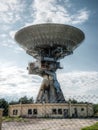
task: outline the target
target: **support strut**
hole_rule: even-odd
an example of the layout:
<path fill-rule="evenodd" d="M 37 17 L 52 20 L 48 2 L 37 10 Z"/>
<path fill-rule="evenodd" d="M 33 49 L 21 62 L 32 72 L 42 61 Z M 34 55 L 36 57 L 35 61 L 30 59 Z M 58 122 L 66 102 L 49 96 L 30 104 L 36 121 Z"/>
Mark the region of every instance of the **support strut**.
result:
<path fill-rule="evenodd" d="M 46 74 L 43 76 L 43 79 L 40 90 L 39 91 L 36 102 L 39 103 L 44 103 L 42 102 L 49 103 L 64 103 L 65 102 L 65 98 L 64 97 L 61 89 L 60 86 L 59 82 L 57 81 L 56 74 L 55 72 L 45 71 Z"/>

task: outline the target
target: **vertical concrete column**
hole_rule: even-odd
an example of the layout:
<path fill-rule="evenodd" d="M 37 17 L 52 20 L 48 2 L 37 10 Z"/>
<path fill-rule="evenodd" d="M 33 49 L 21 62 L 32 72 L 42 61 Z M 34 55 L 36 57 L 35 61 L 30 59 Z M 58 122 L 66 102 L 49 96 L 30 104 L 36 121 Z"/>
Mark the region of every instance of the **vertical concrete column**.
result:
<path fill-rule="evenodd" d="M 23 116 L 22 113 L 22 102 L 20 102 L 20 115 L 18 115 L 22 117 Z"/>
<path fill-rule="evenodd" d="M 90 117 L 94 115 L 94 112 L 93 105 L 88 103 L 87 106 L 87 117 Z"/>
<path fill-rule="evenodd" d="M 87 117 L 89 117 L 89 112 L 88 111 L 89 107 L 88 109 L 88 104 L 86 104 L 87 113 Z"/>
<path fill-rule="evenodd" d="M 2 129 L 2 114 L 3 110 L 1 108 L 0 110 L 0 130 Z"/>
<path fill-rule="evenodd" d="M 43 103 L 45 100 L 45 102 L 49 102 L 49 82 L 48 75 L 44 75 L 43 78 L 43 80 L 38 94 L 36 102 L 39 103 Z"/>
<path fill-rule="evenodd" d="M 72 115 L 72 110 L 71 105 L 71 101 L 69 101 L 69 116 L 71 119 Z"/>

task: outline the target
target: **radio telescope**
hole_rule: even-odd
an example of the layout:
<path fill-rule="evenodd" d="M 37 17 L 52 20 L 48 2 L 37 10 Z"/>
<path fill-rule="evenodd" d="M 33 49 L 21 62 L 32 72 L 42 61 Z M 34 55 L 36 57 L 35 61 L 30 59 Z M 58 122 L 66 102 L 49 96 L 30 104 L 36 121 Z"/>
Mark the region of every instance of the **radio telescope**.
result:
<path fill-rule="evenodd" d="M 67 25 L 62 24 L 58 24 L 48 23 L 46 24 L 39 24 L 26 27 L 25 27 L 17 32 L 15 35 L 15 39 L 24 50 L 30 55 L 36 59 L 36 61 L 28 64 L 28 68 L 29 74 L 34 74 L 39 75 L 43 77 L 43 80 L 37 97 L 36 102 L 39 103 L 44 103 L 42 102 L 51 103 L 64 103 L 65 101 L 64 95 L 63 94 L 59 83 L 56 77 L 56 70 L 59 69 L 63 69 L 61 68 L 59 60 L 61 59 L 68 55 L 72 54 L 75 49 L 79 46 L 84 39 L 84 33 L 79 29 L 75 27 Z"/>

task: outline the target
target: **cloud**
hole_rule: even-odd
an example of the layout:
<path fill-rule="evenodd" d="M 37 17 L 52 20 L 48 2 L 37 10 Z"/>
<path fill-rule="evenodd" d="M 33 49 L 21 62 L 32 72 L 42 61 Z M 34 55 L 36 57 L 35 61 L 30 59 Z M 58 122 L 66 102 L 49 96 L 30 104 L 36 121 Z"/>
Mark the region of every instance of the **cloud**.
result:
<path fill-rule="evenodd" d="M 84 7 L 83 9 L 77 10 L 77 11 L 73 13 L 72 10 L 74 7 L 70 0 L 66 0 L 62 1 L 58 0 L 35 0 L 29 1 L 23 0 L 25 1 L 17 0 L 11 0 L 5 1 L 7 0 L 1 0 L 0 3 L 0 18 L 1 16 L 0 23 L 0 34 L 3 34 L 2 36 L 0 35 L 0 39 L 2 42 L 1 46 L 6 47 L 13 48 L 14 51 L 15 49 L 15 53 L 21 52 L 20 48 L 16 50 L 14 38 L 14 33 L 22 27 L 33 24 L 49 22 L 55 23 L 72 24 L 79 24 L 83 23 L 88 20 L 89 16 L 90 15 L 88 10 Z M 4 35 L 6 35 L 6 39 L 5 37 Z"/>
<path fill-rule="evenodd" d="M 16 66 L 12 66 L 8 65 L 10 66 L 1 66 L 0 71 L 0 97 L 9 97 L 10 101 L 11 100 L 14 98 L 15 99 L 16 97 L 16 99 L 22 96 L 26 95 L 30 97 L 31 96 L 37 97 L 36 96 L 37 93 L 38 91 L 39 86 L 40 88 L 41 78 L 35 75 L 36 76 L 32 76 L 28 75 L 27 71 L 22 69 L 23 68 L 20 68 Z"/>
<path fill-rule="evenodd" d="M 90 89 L 92 91 L 88 94 L 93 94 L 92 93 L 94 89 L 98 89 L 98 72 L 89 72 L 82 71 L 78 72 L 73 72 L 62 74 L 58 74 L 58 77 L 62 85 L 63 89 L 68 89 L 72 91 L 70 91 L 66 92 L 70 94 L 70 92 L 74 94 L 87 94 L 87 93 Z"/>
<path fill-rule="evenodd" d="M 65 97 L 71 97 L 75 98 L 74 97 L 78 99 L 81 99 L 81 101 L 83 97 L 86 100 L 92 101 L 93 102 L 97 100 L 98 103 L 98 96 L 97 97 L 94 95 L 98 95 L 98 76 L 98 72 L 91 72 L 93 71 L 89 72 L 81 71 L 79 72 L 73 72 L 58 74 L 58 78 L 64 93 Z"/>
<path fill-rule="evenodd" d="M 23 1 L 19 0 L 1 0 L 0 3 L 0 39 L 2 43 L 1 46 L 8 48 L 9 47 L 12 51 L 12 47 L 16 54 L 17 53 L 22 51 L 22 49 L 16 46 L 15 47 L 15 42 L 13 39 L 14 35 L 16 31 L 17 30 L 26 25 L 41 23 L 49 22 L 56 23 L 72 24 L 74 25 L 81 24 L 85 22 L 89 19 L 90 12 L 85 7 L 73 12 L 72 9 L 76 7 L 71 3 L 71 0 L 63 0 L 65 1 L 57 0 L 32 0 L 32 4 L 31 4 L 26 0 Z M 0 97 L 3 97 L 8 96 L 10 99 L 15 97 L 16 98 L 25 95 L 32 96 L 36 97 L 42 79 L 40 77 L 36 76 L 31 76 L 27 74 L 27 71 L 14 65 L 11 65 L 5 62 L 5 64 L 3 61 L 3 66 L 1 63 L 0 66 Z M 65 96 L 69 96 L 80 95 L 94 94 L 98 95 L 98 72 L 71 72 L 73 73 L 59 74 L 58 77 Z"/>
<path fill-rule="evenodd" d="M 6 64 L 2 65 L 1 63 L 0 72 L 0 98 L 3 97 L 9 97 L 10 100 L 16 99 L 22 96 L 26 95 L 30 97 L 33 96 L 34 98 L 35 99 L 37 95 L 41 84 L 42 78 L 36 75 L 29 75 L 27 71 L 28 70 L 23 69 L 11 64 L 7 65 Z M 70 97 L 75 97 L 79 98 L 79 96 L 83 98 L 83 97 L 87 96 L 87 100 L 88 99 L 90 99 L 91 98 L 93 101 L 93 99 L 95 99 L 90 97 L 94 96 L 94 95 L 98 95 L 98 72 L 72 72 L 68 73 L 63 73 L 59 74 L 58 72 L 58 79 L 61 85 L 61 87 L 63 91 L 65 98 Z M 89 98 L 88 97 L 90 95 L 91 95 Z"/>
<path fill-rule="evenodd" d="M 72 24 L 80 24 L 88 20 L 89 16 L 89 11 L 86 10 L 86 9 L 82 9 L 78 11 L 77 14 L 76 14 L 71 17 L 73 21 L 72 20 Z"/>
<path fill-rule="evenodd" d="M 1 0 L 0 7 L 0 16 L 2 19 L 1 18 L 0 22 L 3 22 L 7 24 L 12 24 L 21 19 L 20 15 L 22 11 L 23 7 L 23 4 L 21 4 L 20 0 L 11 0 L 5 1 L 7 0 Z"/>
<path fill-rule="evenodd" d="M 51 22 L 56 23 L 71 24 L 80 24 L 88 20 L 89 16 L 89 11 L 84 8 L 85 9 L 81 9 L 77 11 L 73 14 L 71 11 L 73 7 L 73 6 L 70 2 L 70 0 L 65 0 L 63 5 L 61 4 L 60 3 L 58 0 L 46 0 L 48 1 L 44 0 L 43 1 L 41 0 L 34 0 L 32 8 L 33 8 L 34 14 L 33 12 L 34 19 L 33 23 L 36 24 L 36 23 L 40 23 Z"/>
<path fill-rule="evenodd" d="M 17 52 L 21 52 L 21 50 L 20 49 L 16 49 L 16 45 L 14 44 L 16 44 L 14 40 L 14 36 L 15 32 L 21 28 L 21 26 L 24 26 L 26 22 L 28 22 L 30 18 L 30 17 L 29 13 L 27 13 L 29 9 L 30 8 L 26 6 L 28 6 L 28 2 L 26 2 L 26 0 L 23 1 L 19 0 L 11 0 L 5 1 L 7 0 L 1 0 L 0 3 L 0 18 L 1 16 L 0 23 L 0 39 L 2 42 L 1 46 L 8 48 L 13 48 L 14 51 L 15 49 L 15 53 Z"/>
<path fill-rule="evenodd" d="M 76 72 L 61 73 L 62 74 L 58 73 L 58 79 L 61 85 L 61 87 L 63 91 L 65 98 L 65 99 L 72 98 L 76 99 L 76 100 L 89 102 L 98 103 L 98 95 L 97 97 L 98 93 L 98 72 L 92 71 L 74 71 Z"/>
<path fill-rule="evenodd" d="M 15 33 L 18 31 L 10 31 L 9 34 L 12 39 L 14 39 Z"/>

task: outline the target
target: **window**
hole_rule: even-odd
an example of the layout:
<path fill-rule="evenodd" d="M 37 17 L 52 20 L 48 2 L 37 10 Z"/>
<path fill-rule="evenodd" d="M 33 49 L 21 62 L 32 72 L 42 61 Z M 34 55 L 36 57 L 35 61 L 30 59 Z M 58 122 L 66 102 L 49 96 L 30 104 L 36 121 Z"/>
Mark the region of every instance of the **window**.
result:
<path fill-rule="evenodd" d="M 56 109 L 52 109 L 52 114 L 57 114 L 57 110 Z"/>
<path fill-rule="evenodd" d="M 34 115 L 37 115 L 37 109 L 34 109 L 33 112 Z"/>
<path fill-rule="evenodd" d="M 62 114 L 62 109 L 58 109 L 58 114 Z"/>
<path fill-rule="evenodd" d="M 17 115 L 18 114 L 18 110 L 13 110 L 13 115 Z"/>
<path fill-rule="evenodd" d="M 81 108 L 81 111 L 84 111 L 84 108 Z"/>
<path fill-rule="evenodd" d="M 32 113 L 32 109 L 28 109 L 28 114 L 31 115 Z"/>

